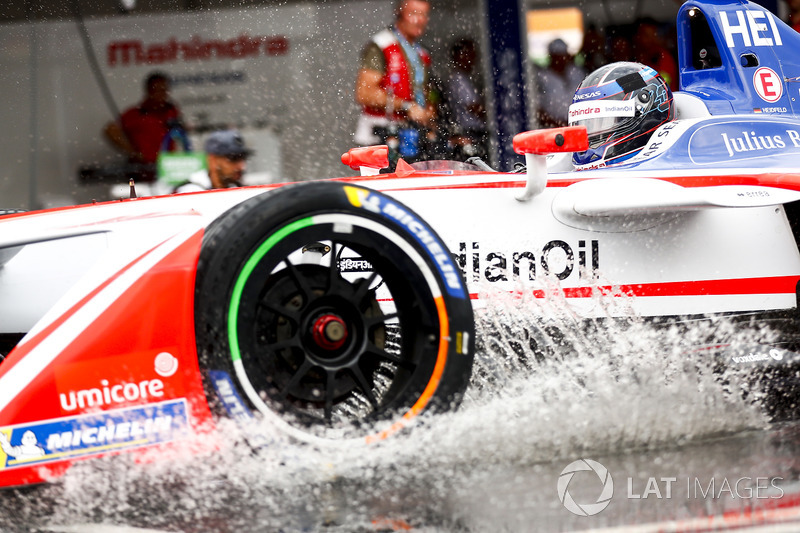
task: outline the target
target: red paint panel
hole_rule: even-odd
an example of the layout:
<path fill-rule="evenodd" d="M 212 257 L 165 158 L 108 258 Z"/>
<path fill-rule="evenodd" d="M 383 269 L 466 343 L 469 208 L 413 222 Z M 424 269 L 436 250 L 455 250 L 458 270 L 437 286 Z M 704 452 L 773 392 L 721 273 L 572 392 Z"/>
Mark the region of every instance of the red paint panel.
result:
<path fill-rule="evenodd" d="M 214 424 L 205 397 L 196 351 L 194 331 L 194 291 L 196 268 L 203 232 L 199 231 L 141 277 L 70 344 L 0 413 L 0 428 L 56 419 L 186 398 L 189 424 L 196 430 Z M 0 470 L 0 486 L 34 482 L 59 474 L 76 459 L 67 458 L 59 462 Z M 90 294 L 81 304 L 92 305 Z M 125 451 L 125 447 L 107 453 Z"/>

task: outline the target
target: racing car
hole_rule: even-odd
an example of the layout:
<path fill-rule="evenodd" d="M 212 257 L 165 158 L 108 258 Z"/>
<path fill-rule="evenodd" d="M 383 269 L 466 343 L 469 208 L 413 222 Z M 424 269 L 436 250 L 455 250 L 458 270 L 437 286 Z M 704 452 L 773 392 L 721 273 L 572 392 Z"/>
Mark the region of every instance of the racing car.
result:
<path fill-rule="evenodd" d="M 0 255 L 0 320 L 5 357 L 0 364 L 0 487 L 48 480 L 76 460 L 116 452 L 169 446 L 215 430 L 215 416 L 221 415 L 251 427 L 265 419 L 274 429 L 307 441 L 369 442 L 387 437 L 424 412 L 449 407 L 468 385 L 474 342 L 472 310 L 463 279 L 440 237 L 412 210 L 383 194 L 355 184 L 329 182 L 290 185 L 270 191 L 243 188 L 7 215 L 2 220 Z"/>
<path fill-rule="evenodd" d="M 362 175 L 309 183 L 250 187 L 120 201 L 3 216 L 0 220 L 0 449 L 0 487 L 47 481 L 80 460 L 115 453 L 167 448 L 199 434 L 213 434 L 229 418 L 246 427 L 268 427 L 304 442 L 373 443 L 406 428 L 425 414 L 455 406 L 468 385 L 475 354 L 475 313 L 496 294 L 523 294 L 539 300 L 559 299 L 582 319 L 638 317 L 672 325 L 716 315 L 768 324 L 775 333 L 739 352 L 711 339 L 731 365 L 796 371 L 800 224 L 800 122 L 794 109 L 800 89 L 799 35 L 758 4 L 737 0 L 688 1 L 677 14 L 681 90 L 673 94 L 651 68 L 614 65 L 581 84 L 570 107 L 570 127 L 519 133 L 513 146 L 526 160 L 519 172 L 498 173 L 481 161 L 399 163 L 391 174 L 378 173 L 388 163 L 387 146 L 352 149 L 341 160 Z"/>

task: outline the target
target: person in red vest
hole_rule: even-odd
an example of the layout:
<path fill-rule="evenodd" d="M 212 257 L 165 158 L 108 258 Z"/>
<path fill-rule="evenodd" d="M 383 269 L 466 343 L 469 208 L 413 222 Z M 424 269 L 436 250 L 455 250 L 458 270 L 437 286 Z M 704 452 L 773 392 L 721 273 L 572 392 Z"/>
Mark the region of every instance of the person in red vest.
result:
<path fill-rule="evenodd" d="M 429 53 L 418 42 L 427 28 L 431 6 L 428 0 L 399 0 L 395 13 L 396 18 L 393 25 L 373 36 L 362 52 L 361 61 L 356 83 L 355 99 L 362 107 L 354 139 L 357 144 L 364 145 L 379 144 L 383 140 L 374 133 L 376 127 L 385 127 L 394 121 L 409 121 L 421 127 L 432 127 L 435 117 L 435 109 L 430 101 L 427 86 L 431 61 Z"/>

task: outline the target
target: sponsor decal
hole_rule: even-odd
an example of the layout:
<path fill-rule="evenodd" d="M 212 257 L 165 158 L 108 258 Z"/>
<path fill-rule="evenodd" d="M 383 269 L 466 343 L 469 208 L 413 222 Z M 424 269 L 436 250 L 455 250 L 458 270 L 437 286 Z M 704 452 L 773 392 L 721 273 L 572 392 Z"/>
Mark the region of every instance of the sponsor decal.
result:
<path fill-rule="evenodd" d="M 587 102 L 578 102 L 570 105 L 568 113 L 570 124 L 580 120 L 611 117 L 631 117 L 635 116 L 636 110 L 634 101 L 589 101 Z"/>
<path fill-rule="evenodd" d="M 780 76 L 773 70 L 767 67 L 760 67 L 755 72 L 753 76 L 753 83 L 757 93 L 764 101 L 771 103 L 777 102 L 783 96 L 783 84 Z"/>
<path fill-rule="evenodd" d="M 593 104 L 589 106 L 574 107 L 576 106 L 570 106 L 569 111 L 569 122 L 571 123 L 583 118 L 588 118 L 599 117 L 601 112 L 601 108 Z"/>
<path fill-rule="evenodd" d="M 252 57 L 285 55 L 289 49 L 289 39 L 284 36 L 251 36 L 244 34 L 228 40 L 218 39 L 206 39 L 196 35 L 186 41 L 180 41 L 173 36 L 165 42 L 148 43 L 135 39 L 112 41 L 107 46 L 107 62 L 109 67 L 123 66 L 156 65 L 181 61 L 205 61 L 215 59 L 225 60 Z"/>
<path fill-rule="evenodd" d="M 107 411 L 100 413 L 66 417 L 4 428 L 0 428 L 0 470 L 104 453 L 110 451 L 169 442 L 186 435 L 188 431 L 186 399 L 180 399 L 144 406 Z"/>
<path fill-rule="evenodd" d="M 339 257 L 337 260 L 337 266 L 340 272 L 357 273 L 372 272 L 373 268 L 370 262 L 360 257 Z"/>
<path fill-rule="evenodd" d="M 254 420 L 254 416 L 251 411 L 244 403 L 241 397 L 236 390 L 228 373 L 217 370 L 211 370 L 209 375 L 216 390 L 220 401 L 230 417 L 237 421 L 242 421 L 249 422 Z"/>
<path fill-rule="evenodd" d="M 596 169 L 600 168 L 604 168 L 610 165 L 604 160 L 592 163 L 584 165 L 576 166 L 575 170 L 579 171 Z"/>
<path fill-rule="evenodd" d="M 178 359 L 168 352 L 160 352 L 155 359 L 155 370 L 157 374 L 163 377 L 169 377 L 175 374 L 178 368 Z"/>
<path fill-rule="evenodd" d="M 720 11 L 720 19 L 727 46 L 732 49 L 738 44 L 748 47 L 763 47 L 782 46 L 782 39 L 773 15 L 769 11 L 747 10 L 737 10 L 728 12 Z"/>
<path fill-rule="evenodd" d="M 692 135 L 689 141 L 688 153 L 694 164 L 714 164 L 762 158 L 768 158 L 778 165 L 788 164 L 784 158 L 798 158 L 800 154 L 800 129 L 791 123 L 773 122 L 728 123 L 728 122 L 699 127 Z"/>
<path fill-rule="evenodd" d="M 448 251 L 425 227 L 418 219 L 393 202 L 387 201 L 383 208 L 383 213 L 394 219 L 408 229 L 415 237 L 429 252 L 443 276 L 446 284 L 448 288 L 458 290 L 462 288 L 462 280 L 455 267 Z"/>
<path fill-rule="evenodd" d="M 227 413 L 237 424 L 244 432 L 250 445 L 256 447 L 267 446 L 270 442 L 263 433 L 258 432 L 257 420 L 250 409 L 249 409 L 236 389 L 230 376 L 227 372 L 216 370 L 210 370 L 209 376 L 217 392 L 218 397 Z"/>
<path fill-rule="evenodd" d="M 729 135 L 724 132 L 721 135 L 729 157 L 734 157 L 735 153 L 740 153 L 757 151 L 781 149 L 786 147 L 786 143 L 780 135 L 769 136 L 757 135 L 755 131 L 750 132 L 742 131 L 740 136 Z M 800 140 L 799 133 L 794 131 L 795 139 Z"/>
<path fill-rule="evenodd" d="M 479 242 L 460 242 L 454 256 L 465 278 L 470 279 L 469 272 L 473 281 L 485 280 L 489 282 L 522 281 L 535 281 L 537 277 L 554 276 L 561 281 L 576 276 L 580 279 L 591 279 L 595 277 L 600 267 L 600 246 L 598 240 L 585 241 L 581 240 L 571 244 L 562 240 L 554 240 L 546 243 L 538 250 L 501 251 L 497 250 L 483 251 Z"/>
<path fill-rule="evenodd" d="M 631 162 L 642 159 L 647 159 L 664 152 L 670 147 L 679 139 L 681 134 L 688 128 L 679 122 L 673 121 L 662 126 L 652 135 L 648 144 Z M 672 133 L 677 131 L 677 135 Z"/>
<path fill-rule="evenodd" d="M 179 367 L 178 359 L 169 352 L 164 351 L 153 355 L 139 354 L 128 356 L 105 358 L 101 365 L 92 360 L 60 366 L 56 372 L 59 406 L 62 414 L 70 414 L 77 411 L 94 411 L 128 405 L 162 401 L 167 398 L 183 395 L 179 380 L 175 375 Z M 117 377 L 109 375 L 115 370 L 121 374 Z"/>
<path fill-rule="evenodd" d="M 348 274 L 356 274 L 373 273 L 373 268 L 370 262 L 357 255 L 349 256 L 345 254 L 356 254 L 351 249 L 340 249 L 336 259 L 336 264 L 338 269 L 343 275 Z M 385 283 L 382 279 L 370 287 L 371 290 L 376 290 Z"/>
<path fill-rule="evenodd" d="M 589 98 L 593 98 L 602 95 L 601 91 L 592 91 L 594 92 L 580 94 L 576 94 L 573 99 L 573 102 L 577 102 L 585 100 Z"/>
<path fill-rule="evenodd" d="M 408 231 L 428 252 L 433 259 L 437 269 L 444 280 L 449 293 L 453 296 L 463 298 L 463 282 L 450 254 L 444 246 L 426 227 L 419 219 L 389 199 L 381 197 L 367 190 L 345 186 L 344 188 L 348 199 L 352 205 L 383 215 L 394 220 Z"/>
<path fill-rule="evenodd" d="M 544 244 L 541 249 L 510 251 L 483 251 L 479 242 L 459 242 L 457 250 L 451 253 L 464 278 L 477 282 L 483 280 L 490 282 L 519 281 L 535 281 L 538 276 L 552 275 L 560 280 L 564 280 L 575 274 L 581 279 L 594 279 L 599 268 L 600 246 L 597 240 L 588 241 L 580 240 L 572 244 L 562 240 L 554 240 Z M 358 273 L 369 272 L 373 269 L 367 260 L 351 258 L 342 258 L 337 261 L 341 273 Z"/>
<path fill-rule="evenodd" d="M 82 409 L 107 406 L 117 404 L 133 403 L 141 400 L 160 399 L 164 394 L 163 390 L 164 384 L 160 379 L 144 380 L 137 382 L 123 382 L 110 385 L 108 380 L 102 379 L 99 387 L 84 389 L 58 394 L 62 410 L 67 412 Z"/>
<path fill-rule="evenodd" d="M 772 348 L 768 353 L 754 353 L 752 352 L 746 355 L 732 357 L 732 361 L 736 363 L 742 363 L 766 361 L 772 360 L 779 361 L 783 360 L 783 353 L 777 349 Z"/>

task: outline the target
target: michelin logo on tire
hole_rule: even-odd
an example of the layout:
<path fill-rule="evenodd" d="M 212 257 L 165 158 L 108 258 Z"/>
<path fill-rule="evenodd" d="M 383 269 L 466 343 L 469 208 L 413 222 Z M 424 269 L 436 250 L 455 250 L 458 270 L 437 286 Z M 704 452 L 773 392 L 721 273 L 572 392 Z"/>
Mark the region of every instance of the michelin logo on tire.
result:
<path fill-rule="evenodd" d="M 590 459 L 579 459 L 569 464 L 562 470 L 557 483 L 557 488 L 559 499 L 566 509 L 577 516 L 592 516 L 600 513 L 608 506 L 613 496 L 613 479 L 608 471 L 602 464 Z M 601 493 L 595 503 L 579 503 L 574 500 L 569 491 L 569 485 L 576 473 L 584 471 L 593 471 L 598 477 L 603 485 Z"/>

